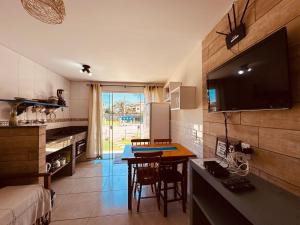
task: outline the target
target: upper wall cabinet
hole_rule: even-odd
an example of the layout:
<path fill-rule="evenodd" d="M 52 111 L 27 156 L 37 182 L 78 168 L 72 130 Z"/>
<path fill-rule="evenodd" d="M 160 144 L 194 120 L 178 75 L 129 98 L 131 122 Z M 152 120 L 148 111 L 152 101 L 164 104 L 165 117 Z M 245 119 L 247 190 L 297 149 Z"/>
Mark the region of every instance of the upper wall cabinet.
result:
<path fill-rule="evenodd" d="M 180 86 L 174 89 L 175 90 L 170 91 L 170 98 L 171 110 L 190 109 L 195 109 L 196 107 L 196 87 L 190 86 Z"/>
<path fill-rule="evenodd" d="M 163 94 L 164 102 L 169 102 L 171 101 L 171 97 L 170 94 L 172 91 L 180 86 L 181 86 L 181 82 L 169 82 L 164 86 L 163 90 Z"/>

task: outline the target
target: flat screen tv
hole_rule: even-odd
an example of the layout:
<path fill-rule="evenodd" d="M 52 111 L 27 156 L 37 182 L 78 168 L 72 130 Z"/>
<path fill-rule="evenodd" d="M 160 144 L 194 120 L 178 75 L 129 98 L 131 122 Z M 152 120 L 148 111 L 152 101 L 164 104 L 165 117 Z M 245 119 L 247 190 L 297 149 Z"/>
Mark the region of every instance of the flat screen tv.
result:
<path fill-rule="evenodd" d="M 259 110 L 282 109 L 291 108 L 292 104 L 291 96 L 290 83 L 288 69 L 288 57 L 287 34 L 286 28 L 282 28 L 257 44 L 253 46 L 216 69 L 207 74 L 208 111 L 210 112 L 242 111 Z"/>

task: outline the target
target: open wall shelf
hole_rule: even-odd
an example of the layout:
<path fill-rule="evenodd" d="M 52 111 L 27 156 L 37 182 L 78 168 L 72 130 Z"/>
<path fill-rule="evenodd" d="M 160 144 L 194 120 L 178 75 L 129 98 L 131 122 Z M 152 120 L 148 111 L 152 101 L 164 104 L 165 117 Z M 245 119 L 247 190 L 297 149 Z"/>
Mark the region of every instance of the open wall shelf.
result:
<path fill-rule="evenodd" d="M 67 106 L 55 104 L 41 102 L 29 100 L 21 100 L 17 99 L 17 100 L 4 99 L 0 99 L 0 101 L 6 102 L 10 104 L 12 107 L 16 107 L 17 111 L 17 115 L 19 115 L 26 111 L 26 108 L 32 106 L 41 106 L 47 109 L 56 109 L 64 107 L 68 107 Z"/>

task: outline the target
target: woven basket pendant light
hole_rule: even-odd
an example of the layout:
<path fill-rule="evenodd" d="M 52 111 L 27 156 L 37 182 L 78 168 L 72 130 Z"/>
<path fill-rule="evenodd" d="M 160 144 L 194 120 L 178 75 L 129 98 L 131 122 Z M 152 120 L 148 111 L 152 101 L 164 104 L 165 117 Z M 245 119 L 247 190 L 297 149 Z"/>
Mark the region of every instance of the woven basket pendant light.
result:
<path fill-rule="evenodd" d="M 65 14 L 65 9 L 63 0 L 21 0 L 23 6 L 26 11 L 32 16 L 41 21 L 45 23 L 52 24 L 60 24 L 63 22 Z"/>

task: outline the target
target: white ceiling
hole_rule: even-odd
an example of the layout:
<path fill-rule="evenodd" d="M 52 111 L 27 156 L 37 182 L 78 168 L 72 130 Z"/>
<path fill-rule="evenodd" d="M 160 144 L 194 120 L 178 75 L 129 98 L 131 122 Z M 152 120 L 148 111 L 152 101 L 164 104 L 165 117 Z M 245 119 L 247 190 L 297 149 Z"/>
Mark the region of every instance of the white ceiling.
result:
<path fill-rule="evenodd" d="M 129 81 L 134 82 L 158 82 L 167 80 L 176 67 L 211 29 L 230 7 L 232 0 L 64 0 L 67 14 L 64 23 L 60 25 L 49 25 L 41 22 L 28 15 L 22 7 L 21 0 L 0 0 L 0 43 L 9 48 L 41 64 L 55 72 L 71 80 Z M 91 64 L 93 76 L 82 75 L 79 71 L 82 63 Z"/>

